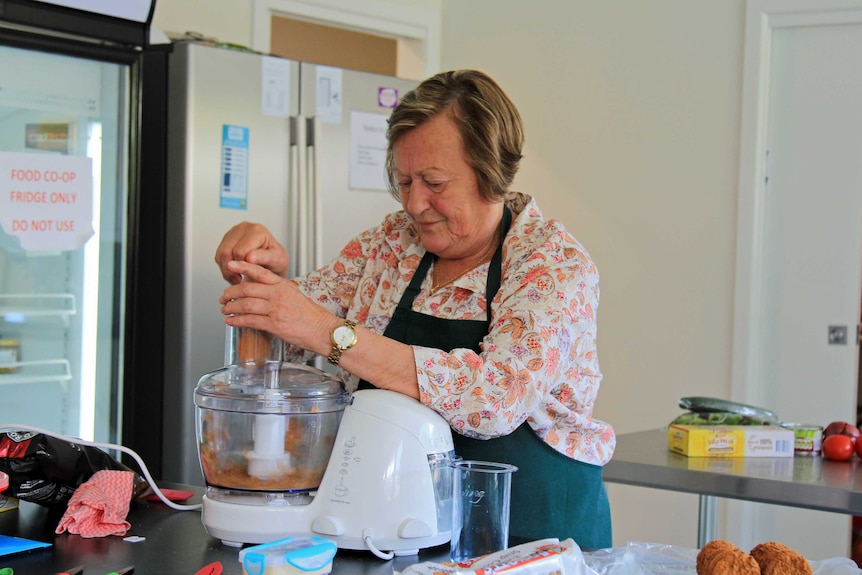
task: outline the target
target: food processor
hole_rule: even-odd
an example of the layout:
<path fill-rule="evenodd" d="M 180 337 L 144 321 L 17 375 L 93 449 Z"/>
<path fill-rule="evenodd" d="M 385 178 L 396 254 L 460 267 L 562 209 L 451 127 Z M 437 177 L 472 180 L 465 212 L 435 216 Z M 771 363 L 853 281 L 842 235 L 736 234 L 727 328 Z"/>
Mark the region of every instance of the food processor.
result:
<path fill-rule="evenodd" d="M 340 549 L 369 550 L 381 558 L 418 553 L 420 549 L 444 544 L 450 540 L 452 505 L 452 461 L 455 457 L 451 431 L 446 420 L 414 399 L 395 392 L 375 389 L 357 391 L 350 397 L 341 381 L 328 373 L 308 365 L 282 362 L 282 341 L 260 331 L 230 327 L 226 339 L 226 366 L 201 377 L 194 392 L 199 458 L 207 489 L 202 502 L 202 521 L 208 533 L 230 546 L 265 543 L 292 536 L 322 536 L 334 541 Z"/>

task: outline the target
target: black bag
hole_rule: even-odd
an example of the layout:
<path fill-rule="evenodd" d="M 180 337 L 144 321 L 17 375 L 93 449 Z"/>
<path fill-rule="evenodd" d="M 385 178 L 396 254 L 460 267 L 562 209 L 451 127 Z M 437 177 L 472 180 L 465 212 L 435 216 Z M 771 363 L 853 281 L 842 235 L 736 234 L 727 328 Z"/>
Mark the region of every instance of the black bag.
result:
<path fill-rule="evenodd" d="M 66 507 L 76 489 L 98 471 L 105 470 L 133 471 L 107 453 L 95 447 L 82 445 L 44 434 L 27 431 L 8 431 L 0 433 L 0 470 L 9 475 L 9 486 L 4 495 L 50 507 Z M 135 472 L 134 497 L 148 490 L 147 482 Z"/>

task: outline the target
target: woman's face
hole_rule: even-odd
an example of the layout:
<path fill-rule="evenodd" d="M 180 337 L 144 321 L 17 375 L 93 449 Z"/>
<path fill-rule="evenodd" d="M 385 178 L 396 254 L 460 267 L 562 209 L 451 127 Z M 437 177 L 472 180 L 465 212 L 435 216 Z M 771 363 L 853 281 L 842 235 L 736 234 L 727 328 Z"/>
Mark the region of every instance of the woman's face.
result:
<path fill-rule="evenodd" d="M 476 175 L 468 160 L 459 131 L 448 112 L 443 112 L 424 122 L 401 137 L 393 146 L 395 171 L 403 208 L 413 219 L 421 241 L 426 250 L 444 259 L 457 259 L 473 257 L 484 252 L 495 234 L 502 214 L 502 202 L 488 202 L 480 192 Z"/>

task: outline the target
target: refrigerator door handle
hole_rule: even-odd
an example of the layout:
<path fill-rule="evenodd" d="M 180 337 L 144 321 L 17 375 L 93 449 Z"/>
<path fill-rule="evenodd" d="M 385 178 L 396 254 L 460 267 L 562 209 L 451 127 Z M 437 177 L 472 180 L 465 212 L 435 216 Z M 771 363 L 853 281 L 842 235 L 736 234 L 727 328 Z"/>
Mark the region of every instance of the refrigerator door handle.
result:
<path fill-rule="evenodd" d="M 291 211 L 289 215 L 291 244 L 288 248 L 293 270 L 291 277 L 305 274 L 309 271 L 307 238 L 309 237 L 307 181 L 306 138 L 306 118 L 299 115 L 292 119 L 291 160 L 293 164 L 290 179 L 292 188 L 289 204 Z"/>
<path fill-rule="evenodd" d="M 296 277 L 296 263 L 295 254 L 297 246 L 298 222 L 297 210 L 298 206 L 298 162 L 299 154 L 298 150 L 299 142 L 297 131 L 298 118 L 292 115 L 289 119 L 289 127 L 288 172 L 287 205 L 287 228 L 285 232 L 285 245 L 289 255 L 287 278 Z"/>
<path fill-rule="evenodd" d="M 319 269 L 323 264 L 323 209 L 322 196 L 319 188 L 318 159 L 319 141 L 322 133 L 320 119 L 317 115 L 307 118 L 305 167 L 306 175 L 305 184 L 306 182 L 305 194 L 308 199 L 310 233 L 305 238 L 308 244 L 306 250 L 311 260 L 312 270 Z M 317 355 L 314 360 L 315 367 L 321 370 L 325 369 L 324 357 Z"/>
<path fill-rule="evenodd" d="M 321 134 L 320 127 L 320 120 L 317 115 L 308 119 L 307 144 L 307 192 L 309 200 L 311 233 L 310 232 L 311 243 L 309 251 L 313 269 L 319 269 L 323 264 L 323 204 L 318 182 L 318 140 Z"/>

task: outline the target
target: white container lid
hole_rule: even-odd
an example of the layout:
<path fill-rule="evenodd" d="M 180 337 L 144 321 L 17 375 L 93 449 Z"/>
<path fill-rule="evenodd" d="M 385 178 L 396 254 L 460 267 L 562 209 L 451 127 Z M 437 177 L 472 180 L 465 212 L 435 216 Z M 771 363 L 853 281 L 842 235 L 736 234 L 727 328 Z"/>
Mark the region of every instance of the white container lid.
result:
<path fill-rule="evenodd" d="M 336 544 L 331 540 L 319 537 L 311 536 L 309 537 L 290 537 L 272 542 L 242 549 L 239 553 L 239 561 L 242 565 L 246 575 L 322 575 L 332 572 L 332 560 L 337 550 Z"/>

